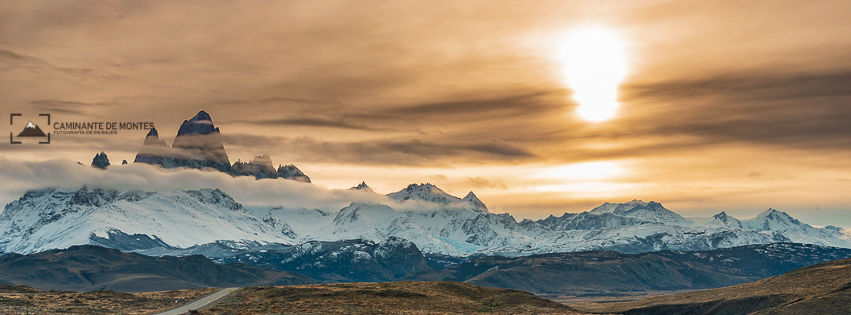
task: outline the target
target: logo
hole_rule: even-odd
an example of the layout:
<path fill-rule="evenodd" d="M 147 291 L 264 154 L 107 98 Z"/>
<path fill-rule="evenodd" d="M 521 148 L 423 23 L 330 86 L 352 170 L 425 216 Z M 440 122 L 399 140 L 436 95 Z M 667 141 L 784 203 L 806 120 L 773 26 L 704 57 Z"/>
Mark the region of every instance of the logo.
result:
<path fill-rule="evenodd" d="M 16 137 L 14 130 L 16 130 L 16 121 L 23 125 L 23 119 L 16 119 L 16 117 L 21 117 L 24 115 L 20 113 L 10 113 L 10 125 L 12 132 L 10 132 L 10 144 L 22 144 L 25 140 L 23 139 L 37 139 L 39 144 L 49 144 L 51 140 L 51 133 L 49 132 L 45 133 L 33 120 L 28 120 L 26 124 L 20 132 L 18 132 Z M 50 121 L 51 117 L 50 114 L 46 114 L 40 113 L 35 121 L 39 123 L 46 122 L 42 126 L 50 126 Z"/>
<path fill-rule="evenodd" d="M 45 144 L 51 143 L 51 135 L 60 138 L 71 136 L 103 136 L 116 135 L 121 132 L 132 131 L 146 131 L 154 128 L 154 123 L 149 121 L 66 121 L 61 119 L 51 120 L 51 114 L 41 113 L 29 120 L 23 119 L 24 115 L 20 113 L 10 113 L 10 144 L 34 143 Z"/>

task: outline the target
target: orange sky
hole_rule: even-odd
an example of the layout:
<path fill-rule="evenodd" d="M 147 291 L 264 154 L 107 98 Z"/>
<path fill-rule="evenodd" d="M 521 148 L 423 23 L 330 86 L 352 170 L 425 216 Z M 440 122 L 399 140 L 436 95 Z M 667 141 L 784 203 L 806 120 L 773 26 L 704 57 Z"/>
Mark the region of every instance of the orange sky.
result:
<path fill-rule="evenodd" d="M 364 180 L 379 192 L 393 192 L 412 182 L 432 182 L 459 196 L 473 189 L 494 211 L 534 218 L 587 209 L 603 201 L 656 200 L 685 215 L 709 215 L 723 209 L 744 218 L 768 207 L 781 208 L 810 223 L 851 225 L 851 105 L 851 36 L 851 1 L 644 1 L 640 3 L 593 1 L 510 2 L 488 1 L 323 1 L 157 2 L 5 1 L 0 4 L 0 98 L 1 112 L 51 113 L 55 120 L 153 120 L 170 144 L 181 121 L 207 109 L 224 136 L 231 162 L 267 152 L 276 163 L 295 163 L 320 186 L 346 188 Z M 624 39 L 628 70 L 618 89 L 620 106 L 614 118 L 596 124 L 578 118 L 572 88 L 565 83 L 558 54 L 570 30 L 589 25 L 604 27 Z M 57 136 L 49 146 L 0 144 L 3 156 L 14 159 L 68 158 L 88 163 L 95 152 L 106 151 L 113 163 L 133 159 L 145 132 L 127 132 L 113 136 Z"/>

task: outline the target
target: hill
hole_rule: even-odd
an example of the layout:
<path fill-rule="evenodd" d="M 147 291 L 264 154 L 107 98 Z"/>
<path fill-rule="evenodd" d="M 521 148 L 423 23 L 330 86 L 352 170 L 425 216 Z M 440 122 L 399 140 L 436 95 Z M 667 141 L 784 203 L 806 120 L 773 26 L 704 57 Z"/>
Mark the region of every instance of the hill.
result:
<path fill-rule="evenodd" d="M 729 287 L 661 296 L 636 301 L 616 303 L 597 303 L 581 304 L 576 307 L 589 312 L 637 314 L 839 314 L 851 312 L 851 259 L 843 259 L 794 270 L 786 274 L 753 282 Z"/>
<path fill-rule="evenodd" d="M 505 289 L 480 287 L 475 285 L 453 282 L 391 282 L 389 283 L 357 283 L 289 286 L 283 287 L 251 287 L 240 290 L 235 298 L 221 303 L 207 310 L 202 310 L 200 314 L 232 314 L 236 308 L 240 313 L 255 314 L 283 313 L 290 314 L 391 314 L 414 313 L 447 314 L 493 313 L 504 314 L 577 314 L 572 308 L 522 291 Z"/>
<path fill-rule="evenodd" d="M 56 290 L 44 291 L 25 286 L 0 285 L 0 314 L 52 314 L 61 313 L 84 314 L 149 314 L 155 311 L 163 311 L 190 302 L 215 291 L 215 288 L 193 289 L 165 291 L 125 293 L 105 290 L 88 292 L 60 291 Z"/>
<path fill-rule="evenodd" d="M 120 291 L 146 291 L 194 288 L 259 285 L 305 284 L 313 281 L 308 278 L 287 272 L 266 270 L 239 264 L 217 264 L 205 257 L 198 255 L 179 257 L 168 256 L 154 257 L 133 253 L 124 253 L 114 249 L 87 245 L 73 246 L 64 250 L 52 250 L 30 255 L 11 254 L 0 257 L 0 283 L 12 283 L 41 289 L 87 291 L 106 289 Z"/>
<path fill-rule="evenodd" d="M 851 250 L 802 244 L 779 243 L 766 245 L 753 245 L 694 252 L 666 251 L 638 254 L 626 254 L 614 252 L 589 252 L 549 254 L 520 257 L 501 257 L 489 256 L 476 258 L 438 270 L 421 271 L 408 279 L 459 281 L 480 285 L 516 289 L 542 294 L 599 295 L 615 295 L 633 292 L 704 289 L 733 285 L 782 274 L 794 269 L 832 260 L 851 257 Z"/>

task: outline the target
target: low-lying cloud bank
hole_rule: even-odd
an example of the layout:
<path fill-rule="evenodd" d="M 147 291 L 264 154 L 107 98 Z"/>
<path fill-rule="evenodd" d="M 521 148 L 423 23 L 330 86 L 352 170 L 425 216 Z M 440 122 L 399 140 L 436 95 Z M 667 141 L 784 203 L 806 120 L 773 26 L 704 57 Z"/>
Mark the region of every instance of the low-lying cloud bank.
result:
<path fill-rule="evenodd" d="M 376 193 L 326 188 L 318 185 L 280 179 L 258 179 L 248 176 L 235 177 L 213 170 L 200 170 L 184 168 L 176 169 L 165 169 L 145 164 L 114 165 L 105 170 L 97 169 L 65 159 L 57 159 L 45 161 L 19 161 L 0 157 L 0 202 L 5 205 L 23 195 L 28 190 L 52 187 L 75 189 L 83 186 L 109 188 L 124 191 L 138 190 L 145 191 L 166 191 L 217 188 L 229 194 L 237 201 L 247 206 L 282 206 L 288 208 L 301 208 L 331 210 L 337 210 L 353 202 L 385 204 L 399 210 L 428 209 L 438 205 L 425 202 L 407 202 L 399 203 L 385 196 Z"/>

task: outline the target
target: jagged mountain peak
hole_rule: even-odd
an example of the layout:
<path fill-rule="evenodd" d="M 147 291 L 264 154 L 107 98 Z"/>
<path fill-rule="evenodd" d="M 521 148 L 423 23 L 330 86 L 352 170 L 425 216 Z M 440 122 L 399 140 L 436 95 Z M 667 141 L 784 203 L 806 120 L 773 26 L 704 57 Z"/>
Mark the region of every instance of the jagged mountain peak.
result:
<path fill-rule="evenodd" d="M 772 208 L 770 208 L 758 214 L 754 219 L 747 220 L 751 225 L 760 227 L 766 229 L 776 229 L 781 227 L 798 226 L 805 225 L 785 212 Z"/>
<path fill-rule="evenodd" d="M 276 171 L 276 175 L 279 177 L 308 183 L 311 183 L 311 179 L 303 172 L 297 167 L 293 164 L 289 164 L 287 165 L 280 165 Z"/>
<path fill-rule="evenodd" d="M 211 116 L 206 111 L 202 110 L 200 110 L 197 114 L 190 119 L 190 121 L 212 121 Z"/>
<path fill-rule="evenodd" d="M 619 203 L 609 202 L 605 202 L 599 206 L 589 211 L 594 214 L 611 213 L 617 210 L 621 210 L 622 211 L 641 206 L 641 207 L 650 206 L 657 207 L 661 207 L 661 204 L 655 201 L 645 202 L 642 200 L 634 199 L 628 202 Z"/>
<path fill-rule="evenodd" d="M 487 206 L 473 193 L 475 192 L 470 191 L 462 200 L 466 201 L 470 203 L 475 207 L 480 210 L 487 211 Z"/>
<path fill-rule="evenodd" d="M 166 146 L 165 140 L 160 140 L 158 136 L 158 132 L 155 128 L 151 128 L 147 134 L 144 141 L 143 145 L 148 146 L 153 145 L 158 146 L 162 146 L 162 147 Z M 136 161 L 139 162 L 145 162 L 150 163 L 151 157 L 150 159 L 149 157 L 147 161 L 144 157 L 141 161 Z"/>
<path fill-rule="evenodd" d="M 463 200 L 451 195 L 431 183 L 421 184 L 411 184 L 398 192 L 387 194 L 390 198 L 398 201 L 411 200 L 420 200 L 446 204 Z"/>
<path fill-rule="evenodd" d="M 369 192 L 373 192 L 373 190 L 364 182 L 366 181 L 362 181 L 361 183 L 348 189 L 348 190 L 365 191 Z"/>
<path fill-rule="evenodd" d="M 102 169 L 105 169 L 110 166 L 110 163 L 108 158 L 105 152 L 101 151 L 101 152 L 96 154 L 93 159 L 91 165 L 91 167 Z"/>
<path fill-rule="evenodd" d="M 664 207 L 661 203 L 654 201 L 645 202 L 641 200 L 635 199 L 631 201 L 623 203 L 616 203 L 606 202 L 588 212 L 595 215 L 612 214 L 619 216 L 626 217 L 642 222 L 670 223 L 682 225 L 687 223 L 688 221 L 678 214 Z"/>
<path fill-rule="evenodd" d="M 311 183 L 310 178 L 294 165 L 280 166 L 275 170 L 270 156 L 266 154 L 257 155 L 250 162 L 243 162 L 239 160 L 231 164 L 223 142 L 219 128 L 214 125 L 210 114 L 202 110 L 188 120 L 184 120 L 180 127 L 171 147 L 167 146 L 164 140 L 159 139 L 157 130 L 154 128 L 150 129 L 145 139 L 144 144 L 135 158 L 134 162 L 158 165 L 167 168 L 187 167 L 199 169 L 212 168 L 234 176 L 254 176 L 258 179 L 265 178 L 282 178 Z"/>
<path fill-rule="evenodd" d="M 183 122 L 178 131 L 178 136 L 193 135 L 198 135 L 217 134 L 220 132 L 219 128 L 214 126 L 210 115 L 206 112 L 202 110 L 190 119 Z"/>
<path fill-rule="evenodd" d="M 713 215 L 713 224 L 717 226 L 724 226 L 732 228 L 736 228 L 740 229 L 744 227 L 741 221 L 734 217 L 729 215 L 724 211 L 722 210 L 720 213 Z"/>
<path fill-rule="evenodd" d="M 727 211 L 721 210 L 721 212 L 718 212 L 718 214 L 712 216 L 712 218 L 719 220 L 725 221 L 732 217 L 731 216 L 727 214 Z"/>
<path fill-rule="evenodd" d="M 787 217 L 791 217 L 785 212 L 772 208 L 768 208 L 768 209 L 764 211 L 757 215 L 757 218 L 764 218 L 774 216 Z"/>

